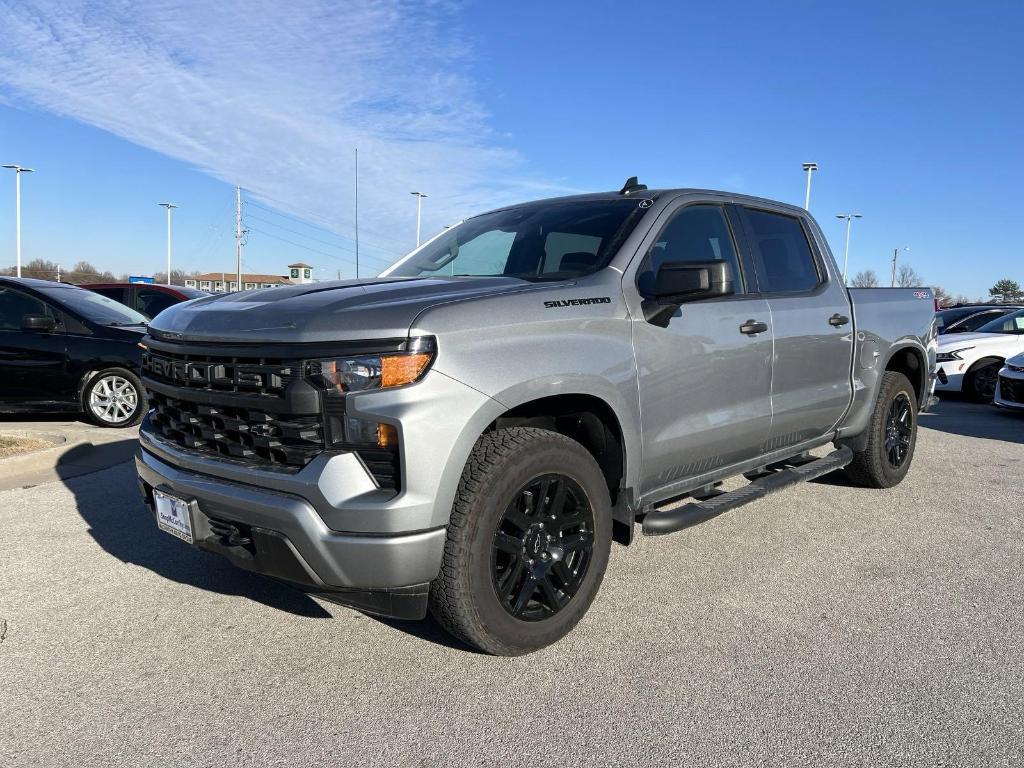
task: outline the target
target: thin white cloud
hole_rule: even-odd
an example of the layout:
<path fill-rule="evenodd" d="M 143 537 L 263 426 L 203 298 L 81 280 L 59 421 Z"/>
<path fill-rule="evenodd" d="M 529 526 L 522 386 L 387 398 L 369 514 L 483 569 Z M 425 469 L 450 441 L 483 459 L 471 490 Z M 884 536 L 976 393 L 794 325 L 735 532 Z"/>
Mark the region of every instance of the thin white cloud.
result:
<path fill-rule="evenodd" d="M 352 233 L 353 148 L 360 148 L 360 230 L 381 240 L 410 219 L 409 190 L 422 189 L 431 193 L 429 223 L 437 225 L 500 202 L 559 190 L 523 175 L 521 158 L 493 132 L 469 72 L 470 48 L 452 7 L 444 3 L 364 0 L 342 4 L 323 2 L 91 2 L 9 0 L 0 5 L 4 44 L 0 49 L 0 94 L 108 131 L 130 141 L 187 162 L 282 209 L 329 225 L 344 236 Z"/>

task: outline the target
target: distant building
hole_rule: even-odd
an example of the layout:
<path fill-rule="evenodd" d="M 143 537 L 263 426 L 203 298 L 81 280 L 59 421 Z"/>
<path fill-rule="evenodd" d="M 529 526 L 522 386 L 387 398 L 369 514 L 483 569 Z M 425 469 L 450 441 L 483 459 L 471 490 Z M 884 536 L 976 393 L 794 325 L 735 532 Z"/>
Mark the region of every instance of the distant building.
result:
<path fill-rule="evenodd" d="M 241 290 L 251 290 L 269 288 L 287 285 L 313 283 L 312 272 L 314 268 L 309 265 L 301 262 L 288 265 L 288 275 L 257 274 L 243 273 L 241 277 L 242 285 Z M 186 286 L 217 293 L 235 291 L 240 290 L 233 271 L 204 273 L 184 281 Z"/>

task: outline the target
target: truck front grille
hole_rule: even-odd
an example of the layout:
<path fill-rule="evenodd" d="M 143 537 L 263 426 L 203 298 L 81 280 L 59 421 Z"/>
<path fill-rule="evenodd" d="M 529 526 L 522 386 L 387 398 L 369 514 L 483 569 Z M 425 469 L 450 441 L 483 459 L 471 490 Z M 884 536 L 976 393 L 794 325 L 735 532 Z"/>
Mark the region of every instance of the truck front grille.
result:
<path fill-rule="evenodd" d="M 1013 379 L 1003 376 L 999 376 L 999 388 L 1002 399 L 1011 402 L 1024 404 L 1024 380 Z"/>
<path fill-rule="evenodd" d="M 345 441 L 345 399 L 329 397 L 315 383 L 321 360 L 312 352 L 301 360 L 283 356 L 296 353 L 282 349 L 276 357 L 271 350 L 240 356 L 215 353 L 217 348 L 168 342 L 154 337 L 143 355 L 142 372 L 152 409 L 147 428 L 155 435 L 193 453 L 281 470 L 297 471 L 325 451 L 356 453 L 382 490 L 400 491 L 401 470 L 398 445 L 381 447 Z M 241 355 L 241 350 L 230 348 L 221 351 Z"/>
<path fill-rule="evenodd" d="M 151 408 L 150 424 L 156 434 L 184 448 L 200 453 L 247 461 L 251 463 L 302 468 L 325 449 L 322 422 L 319 415 L 284 416 L 250 408 L 203 404 L 150 391 Z"/>
<path fill-rule="evenodd" d="M 160 383 L 196 390 L 282 397 L 285 389 L 291 381 L 302 376 L 303 361 L 288 361 L 270 358 L 243 358 L 213 355 L 193 355 L 150 349 L 143 359 L 143 369 L 144 375 Z"/>

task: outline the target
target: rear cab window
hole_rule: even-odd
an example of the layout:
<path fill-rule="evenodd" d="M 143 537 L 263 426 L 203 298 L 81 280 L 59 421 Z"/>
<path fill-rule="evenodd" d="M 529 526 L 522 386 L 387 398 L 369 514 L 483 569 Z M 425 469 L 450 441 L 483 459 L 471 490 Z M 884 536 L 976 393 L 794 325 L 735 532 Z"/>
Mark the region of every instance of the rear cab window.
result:
<path fill-rule="evenodd" d="M 798 293 L 812 291 L 823 282 L 823 275 L 811 249 L 807 233 L 802 222 L 798 217 L 751 208 L 743 207 L 742 209 L 752 243 L 752 255 L 761 290 L 766 293 Z"/>

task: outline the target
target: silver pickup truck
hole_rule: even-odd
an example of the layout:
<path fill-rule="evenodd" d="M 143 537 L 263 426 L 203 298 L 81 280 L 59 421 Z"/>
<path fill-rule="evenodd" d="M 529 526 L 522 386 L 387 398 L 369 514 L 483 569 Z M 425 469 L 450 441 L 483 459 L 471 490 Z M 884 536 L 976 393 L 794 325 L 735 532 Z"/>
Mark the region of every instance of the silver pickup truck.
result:
<path fill-rule="evenodd" d="M 935 357 L 932 293 L 929 289 L 846 289 L 816 221 L 803 209 L 754 197 L 690 189 L 650 190 L 632 179 L 619 191 L 532 202 L 481 214 L 446 230 L 373 279 L 291 286 L 201 299 L 167 309 L 150 326 L 143 369 L 152 409 L 142 425 L 137 466 L 143 493 L 161 529 L 246 568 L 371 614 L 419 620 L 429 611 L 454 635 L 490 654 L 528 653 L 563 637 L 589 608 L 605 573 L 612 541 L 630 544 L 638 524 L 647 535 L 678 531 L 792 483 L 843 468 L 854 483 L 881 489 L 901 482 L 913 460 L 918 412 L 930 401 Z M 721 480 L 744 475 L 749 484 L 723 494 Z"/>

